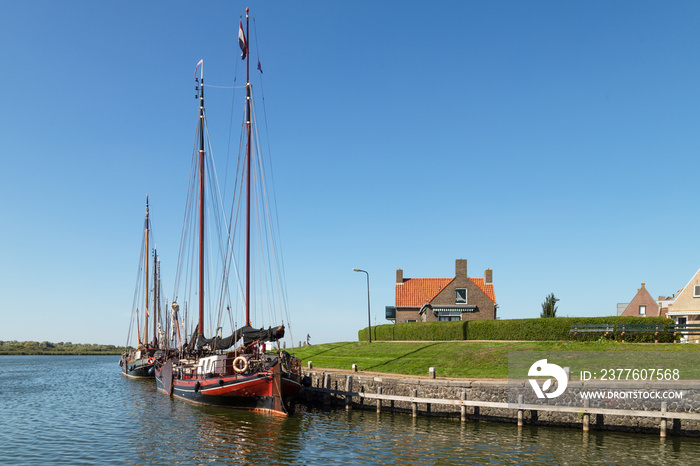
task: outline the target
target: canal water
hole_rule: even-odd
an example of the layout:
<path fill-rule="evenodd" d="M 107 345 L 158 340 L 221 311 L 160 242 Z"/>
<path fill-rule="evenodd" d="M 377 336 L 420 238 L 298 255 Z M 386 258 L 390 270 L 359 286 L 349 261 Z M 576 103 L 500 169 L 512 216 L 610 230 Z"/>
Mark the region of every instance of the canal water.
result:
<path fill-rule="evenodd" d="M 202 407 L 171 399 L 156 390 L 154 380 L 134 380 L 121 376 L 116 356 L 0 356 L 0 464 L 122 464 L 145 465 L 274 464 L 278 465 L 347 464 L 387 465 L 488 464 L 697 464 L 700 453 L 700 438 L 671 437 L 663 440 L 656 435 L 603 432 L 584 433 L 575 429 L 527 426 L 519 430 L 515 425 L 486 422 L 466 422 L 435 418 L 413 418 L 405 415 L 364 411 L 337 411 L 306 413 L 284 418 L 240 411 Z"/>

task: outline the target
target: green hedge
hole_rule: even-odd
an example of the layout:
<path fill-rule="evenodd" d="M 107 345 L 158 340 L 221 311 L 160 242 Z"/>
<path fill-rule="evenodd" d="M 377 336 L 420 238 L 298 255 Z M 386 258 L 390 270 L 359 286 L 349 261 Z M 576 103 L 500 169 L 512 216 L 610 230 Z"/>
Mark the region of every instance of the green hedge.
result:
<path fill-rule="evenodd" d="M 503 340 L 544 341 L 568 340 L 573 338 L 569 332 L 572 325 L 597 324 L 666 324 L 673 323 L 672 319 L 660 317 L 626 317 L 610 316 L 608 317 L 567 317 L 497 320 L 456 321 L 446 322 L 416 322 L 380 325 L 372 328 L 372 339 L 378 341 L 437 340 Z M 626 335 L 625 342 L 654 342 L 654 335 Z M 598 340 L 604 336 L 601 334 L 578 334 L 576 340 Z M 359 341 L 367 341 L 368 332 L 366 327 L 358 332 Z M 673 342 L 673 335 L 666 334 L 659 337 L 659 342 Z M 620 340 L 621 336 L 617 332 L 608 339 Z"/>

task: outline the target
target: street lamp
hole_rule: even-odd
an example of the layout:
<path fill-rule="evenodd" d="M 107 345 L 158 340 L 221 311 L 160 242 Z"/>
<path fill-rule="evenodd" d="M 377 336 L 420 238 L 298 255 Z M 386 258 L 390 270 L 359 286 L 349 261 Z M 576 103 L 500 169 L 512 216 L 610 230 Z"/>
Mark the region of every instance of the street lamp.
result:
<path fill-rule="evenodd" d="M 367 271 L 355 268 L 352 270 L 355 272 L 362 272 L 366 274 L 367 276 L 367 283 L 368 305 L 368 322 L 369 338 L 369 342 L 370 344 L 372 340 L 371 331 L 371 327 L 370 306 L 370 293 L 369 278 L 369 274 Z"/>

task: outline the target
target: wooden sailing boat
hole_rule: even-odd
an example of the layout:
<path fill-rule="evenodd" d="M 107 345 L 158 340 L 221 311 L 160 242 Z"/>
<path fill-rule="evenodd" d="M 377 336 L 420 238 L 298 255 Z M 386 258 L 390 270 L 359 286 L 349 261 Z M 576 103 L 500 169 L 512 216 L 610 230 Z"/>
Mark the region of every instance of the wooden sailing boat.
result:
<path fill-rule="evenodd" d="M 153 275 L 153 305 L 149 314 L 149 244 L 151 228 L 149 211 L 148 196 L 146 202 L 146 210 L 144 226 L 144 246 L 142 250 L 143 257 L 139 261 L 143 261 L 144 318 L 143 325 L 143 335 L 141 335 L 138 309 L 135 310 L 135 319 L 138 336 L 137 345 L 135 350 L 123 353 L 119 363 L 122 368 L 122 373 L 128 377 L 143 378 L 154 377 L 155 359 L 159 344 L 157 329 L 157 319 L 155 314 L 153 318 L 153 338 L 150 342 L 148 337 L 149 317 L 158 310 L 159 283 L 157 254 L 154 248 Z M 140 285 L 137 281 L 137 289 Z"/>
<path fill-rule="evenodd" d="M 246 8 L 246 35 L 240 23 L 239 40 L 246 63 L 246 89 L 245 116 L 246 138 L 245 148 L 246 212 L 245 321 L 243 325 L 226 338 L 215 335 L 210 339 L 204 336 L 205 270 L 205 204 L 206 182 L 204 81 L 199 62 L 195 71 L 199 103 L 198 137 L 199 149 L 194 157 L 197 161 L 197 198 L 194 204 L 198 206 L 197 218 L 198 292 L 198 324 L 189 342 L 182 346 L 178 357 L 172 357 L 156 364 L 156 379 L 158 390 L 173 397 L 201 404 L 266 411 L 284 415 L 289 411 L 286 403 L 301 389 L 299 359 L 279 349 L 279 340 L 283 338 L 285 331 L 284 325 L 266 328 L 254 328 L 251 324 L 251 228 L 251 143 L 252 95 L 249 73 L 248 42 L 245 38 L 248 34 L 249 16 Z M 266 352 L 266 342 L 277 342 L 277 349 L 274 353 Z M 241 338 L 243 345 L 231 349 Z M 173 302 L 174 311 L 178 306 Z M 200 78 L 196 77 L 200 68 Z M 222 281 L 227 282 L 227 274 Z"/>

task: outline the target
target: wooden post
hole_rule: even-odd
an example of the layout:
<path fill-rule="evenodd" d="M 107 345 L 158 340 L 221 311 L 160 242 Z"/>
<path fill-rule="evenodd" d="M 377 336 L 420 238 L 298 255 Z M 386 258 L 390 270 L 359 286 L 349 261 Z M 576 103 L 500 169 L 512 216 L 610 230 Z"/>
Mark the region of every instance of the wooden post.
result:
<path fill-rule="evenodd" d="M 356 372 L 358 371 L 357 364 L 352 364 L 352 369 L 355 373 Z"/>
<path fill-rule="evenodd" d="M 323 383 L 323 388 L 328 389 L 330 389 L 330 374 L 324 374 Z M 324 393 L 324 404 L 326 405 L 330 405 L 330 394 L 328 393 Z"/>
<path fill-rule="evenodd" d="M 417 404 L 416 402 L 412 402 L 412 415 L 415 419 L 417 416 Z M 418 397 L 417 396 L 417 389 L 413 389 L 412 392 L 414 398 Z"/>
<path fill-rule="evenodd" d="M 480 413 L 480 407 L 478 406 L 474 406 L 473 411 L 473 415 L 475 419 L 475 420 L 479 417 Z"/>
<path fill-rule="evenodd" d="M 519 408 L 517 412 L 517 423 L 518 427 L 522 427 L 523 425 L 523 410 Z M 518 406 L 522 405 L 523 401 L 523 395 L 518 395 Z"/>
<path fill-rule="evenodd" d="M 596 429 L 601 430 L 604 426 L 604 415 L 602 414 L 596 414 Z"/>
<path fill-rule="evenodd" d="M 661 418 L 660 425 L 660 437 L 664 438 L 667 434 L 667 419 L 665 418 Z M 662 402 L 661 407 L 661 412 L 663 413 L 667 412 L 667 402 Z"/>
<path fill-rule="evenodd" d="M 346 378 L 346 382 L 345 389 L 346 393 L 345 400 L 345 408 L 347 411 L 351 410 L 352 404 L 352 397 L 350 394 L 352 391 L 352 377 L 353 376 L 349 375 Z"/>
<path fill-rule="evenodd" d="M 429 378 L 431 379 L 435 379 L 436 377 L 436 372 L 434 367 L 430 367 L 429 370 Z"/>
<path fill-rule="evenodd" d="M 378 398 L 377 401 L 376 410 L 378 414 L 381 413 L 382 405 L 382 400 Z M 378 387 L 378 394 L 381 395 L 383 391 L 383 389 L 382 387 Z"/>
<path fill-rule="evenodd" d="M 460 407 L 460 420 L 463 422 L 467 421 L 466 420 L 466 407 L 463 403 Z M 462 391 L 460 394 L 460 400 L 462 401 L 466 400 L 466 392 Z"/>
<path fill-rule="evenodd" d="M 536 410 L 532 410 L 530 411 L 531 419 L 531 423 L 534 424 L 537 422 L 538 418 L 538 411 Z"/>
<path fill-rule="evenodd" d="M 313 368 L 313 364 L 312 361 L 308 361 L 308 369 L 312 369 Z"/>
<path fill-rule="evenodd" d="M 679 419 L 673 419 L 673 423 L 672 432 L 675 436 L 676 435 L 680 434 L 681 426 L 681 420 Z"/>
<path fill-rule="evenodd" d="M 588 432 L 590 428 L 590 414 L 586 412 L 586 413 L 583 414 L 583 430 L 584 432 Z M 585 399 L 587 400 L 584 400 L 584 408 L 588 408 L 589 406 L 589 400 Z"/>

